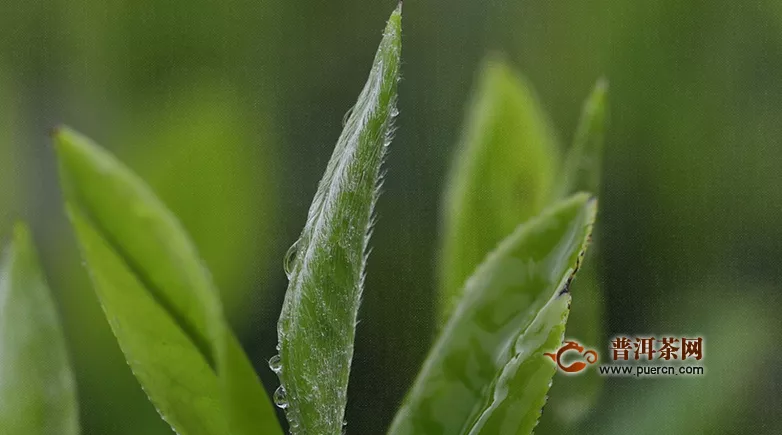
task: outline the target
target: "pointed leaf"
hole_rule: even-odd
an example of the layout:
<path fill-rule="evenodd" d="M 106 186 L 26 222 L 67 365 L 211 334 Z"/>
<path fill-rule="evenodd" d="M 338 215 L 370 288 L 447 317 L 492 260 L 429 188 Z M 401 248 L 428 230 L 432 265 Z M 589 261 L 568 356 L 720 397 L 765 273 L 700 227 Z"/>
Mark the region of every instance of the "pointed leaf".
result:
<path fill-rule="evenodd" d="M 585 190 L 597 194 L 600 188 L 600 176 L 606 113 L 607 95 L 607 81 L 599 80 L 584 105 L 574 140 L 561 175 L 558 192 L 559 198 L 580 190 Z M 596 401 L 604 380 L 596 371 L 588 371 L 577 376 L 558 374 L 550 392 L 550 399 L 536 432 L 539 435 L 569 433 L 581 422 Z M 589 345 L 596 345 L 602 341 L 605 335 L 603 322 L 604 298 L 597 274 L 595 258 L 596 250 L 592 249 L 584 262 L 583 268 L 572 284 L 573 308 L 568 320 L 567 335 Z"/>
<path fill-rule="evenodd" d="M 373 209 L 381 180 L 380 167 L 392 134 L 392 123 L 395 115 L 401 51 L 401 4 L 389 19 L 367 82 L 339 139 L 311 206 L 305 227 L 295 246 L 295 258 L 287 266 L 290 280 L 278 326 L 282 386 L 280 392 L 286 395 L 288 419 L 293 433 L 320 435 L 338 435 L 342 433 L 358 308 L 361 295 Z"/>
<path fill-rule="evenodd" d="M 556 366 L 542 353 L 555 351 L 561 344 L 570 298 L 568 287 L 584 253 L 596 212 L 596 202 L 585 194 L 577 194 L 522 225 L 491 253 L 467 282 L 463 297 L 431 351 L 389 432 L 393 435 L 418 434 L 489 434 L 494 435 L 529 434 L 537 423 Z"/>
<path fill-rule="evenodd" d="M 445 195 L 441 257 L 440 262 L 441 322 L 445 322 L 452 311 L 466 280 L 488 253 L 520 223 L 537 214 L 546 204 L 552 194 L 554 174 L 559 160 L 557 139 L 550 122 L 528 83 L 503 63 L 491 60 L 485 66 L 466 122 L 466 126 Z"/>
<path fill-rule="evenodd" d="M 560 197 L 564 197 L 578 191 L 586 191 L 599 194 L 600 175 L 602 164 L 602 155 L 604 140 L 607 97 L 608 85 L 606 80 L 601 79 L 596 84 L 584 105 L 572 146 L 568 153 L 561 176 L 561 184 L 558 192 Z"/>
<path fill-rule="evenodd" d="M 536 435 L 554 435 L 574 432 L 593 407 L 602 389 L 604 378 L 595 370 L 586 370 L 573 377 L 559 371 L 555 376 L 549 394 L 549 398 L 540 421 L 535 430 Z M 570 291 L 573 299 L 571 311 L 567 321 L 566 337 L 575 339 L 585 346 L 598 346 L 605 342 L 604 313 L 604 296 L 595 272 L 594 246 L 585 258 L 580 271 L 571 284 Z"/>
<path fill-rule="evenodd" d="M 137 176 L 110 155 L 85 138 L 67 129 L 60 129 L 55 136 L 68 210 L 99 299 L 129 364 L 145 391 L 164 419 L 180 434 L 191 435 L 281 433 L 274 411 L 250 365 L 225 322 L 218 294 L 193 245 L 176 219 Z M 230 403 L 242 403 L 243 407 L 233 407 Z"/>
<path fill-rule="evenodd" d="M 22 223 L 15 226 L 13 242 L 3 253 L 0 263 L 0 433 L 7 435 L 75 435 L 79 433 L 78 413 L 75 386 L 66 350 L 64 337 L 56 310 L 43 274 L 40 268 L 28 229 Z"/>

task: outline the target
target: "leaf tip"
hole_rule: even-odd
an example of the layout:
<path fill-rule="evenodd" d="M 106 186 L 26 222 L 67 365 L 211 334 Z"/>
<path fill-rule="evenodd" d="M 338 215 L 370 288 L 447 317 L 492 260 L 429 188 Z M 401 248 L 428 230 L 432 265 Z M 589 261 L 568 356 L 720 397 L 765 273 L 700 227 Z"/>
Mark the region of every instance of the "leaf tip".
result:
<path fill-rule="evenodd" d="M 61 177 L 64 177 L 66 172 L 70 172 L 73 163 L 71 160 L 83 152 L 87 139 L 75 131 L 64 125 L 60 125 L 53 128 L 50 133 L 53 141 L 54 149 L 58 157 L 60 173 Z M 66 186 L 65 178 L 60 179 Z"/>
<path fill-rule="evenodd" d="M 62 124 L 60 124 L 53 127 L 49 130 L 49 134 L 53 141 L 56 149 L 60 149 L 68 142 L 67 137 L 70 132 L 70 128 Z"/>
<path fill-rule="evenodd" d="M 600 76 L 596 82 L 595 89 L 600 91 L 600 92 L 604 94 L 608 92 L 609 86 L 609 81 L 607 77 L 605 76 Z"/>
<path fill-rule="evenodd" d="M 79 143 L 83 143 L 86 139 L 74 130 L 65 125 L 59 125 L 54 127 L 50 131 L 50 135 L 54 143 L 55 150 L 59 153 L 61 153 L 75 146 Z"/>
<path fill-rule="evenodd" d="M 606 77 L 602 76 L 596 82 L 592 91 L 587 101 L 592 111 L 599 109 L 603 110 L 606 101 L 609 88 L 609 83 Z"/>
<path fill-rule="evenodd" d="M 27 246 L 30 242 L 31 236 L 31 232 L 29 228 L 28 224 L 23 221 L 19 220 L 14 223 L 12 233 L 12 243 L 16 246 Z"/>
<path fill-rule="evenodd" d="M 584 194 L 587 198 L 585 203 L 586 215 L 586 221 L 589 228 L 587 235 L 587 243 L 591 242 L 593 227 L 596 221 L 598 209 L 598 199 L 596 195 L 590 194 Z"/>
<path fill-rule="evenodd" d="M 53 138 L 54 138 L 61 133 L 59 132 L 65 127 L 61 124 L 59 124 L 54 126 L 49 129 L 49 136 Z"/>
<path fill-rule="evenodd" d="M 609 81 L 604 77 L 600 77 L 596 82 L 591 92 L 584 103 L 582 119 L 585 124 L 581 129 L 594 128 L 603 128 L 609 89 Z M 602 144 L 602 140 L 598 142 Z"/>
<path fill-rule="evenodd" d="M 480 76 L 481 76 L 487 79 L 493 77 L 498 77 L 512 74 L 511 73 L 509 63 L 505 55 L 500 52 L 490 52 L 484 59 L 480 71 Z"/>
<path fill-rule="evenodd" d="M 401 22 L 402 16 L 403 0 L 400 0 L 397 6 L 391 15 L 389 19 L 384 33 L 386 37 L 390 37 L 393 39 L 400 39 L 401 31 Z"/>
<path fill-rule="evenodd" d="M 596 213 L 598 204 L 598 198 L 596 195 L 592 195 L 590 194 L 588 199 L 587 200 L 587 206 L 590 211 L 590 215 Z M 594 220 L 594 217 L 591 219 Z"/>

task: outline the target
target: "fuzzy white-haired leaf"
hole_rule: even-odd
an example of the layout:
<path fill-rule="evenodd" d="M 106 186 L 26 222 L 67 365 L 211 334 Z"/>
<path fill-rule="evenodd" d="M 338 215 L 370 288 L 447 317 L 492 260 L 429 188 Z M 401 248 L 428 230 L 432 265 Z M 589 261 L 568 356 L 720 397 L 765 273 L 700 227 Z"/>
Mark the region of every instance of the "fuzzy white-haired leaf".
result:
<path fill-rule="evenodd" d="M 277 395 L 279 405 L 285 406 L 292 434 L 337 435 L 342 433 L 358 308 L 361 295 L 372 216 L 381 177 L 381 165 L 393 132 L 393 120 L 395 116 L 401 52 L 401 3 L 389 19 L 368 79 L 338 141 L 309 211 L 306 224 L 286 263 L 290 280 L 278 326 L 280 367 L 277 371 L 282 383 Z"/>

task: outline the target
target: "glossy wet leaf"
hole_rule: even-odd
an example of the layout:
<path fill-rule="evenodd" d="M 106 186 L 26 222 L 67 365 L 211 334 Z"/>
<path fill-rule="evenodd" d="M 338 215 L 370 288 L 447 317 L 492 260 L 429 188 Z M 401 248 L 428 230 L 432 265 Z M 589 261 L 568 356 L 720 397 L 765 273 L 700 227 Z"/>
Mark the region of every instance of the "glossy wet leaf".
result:
<path fill-rule="evenodd" d="M 224 320 L 218 294 L 193 245 L 175 218 L 139 178 L 110 155 L 85 138 L 67 129 L 60 129 L 55 136 L 68 211 L 97 294 L 110 325 L 133 372 L 162 417 L 181 435 L 281 433 L 274 411 L 250 365 Z M 231 403 L 240 403 L 245 406 L 237 408 Z"/>
<path fill-rule="evenodd" d="M 290 280 L 278 326 L 279 346 L 282 370 L 279 374 L 285 394 L 285 405 L 292 433 L 312 435 L 337 435 L 342 433 L 358 309 L 361 296 L 373 211 L 381 178 L 380 168 L 393 132 L 393 120 L 396 114 L 397 84 L 399 77 L 401 46 L 401 4 L 390 17 L 366 83 L 338 141 L 309 211 L 305 228 L 285 264 Z"/>
<path fill-rule="evenodd" d="M 596 202 L 586 194 L 578 194 L 560 203 L 519 227 L 490 254 L 467 282 L 462 299 L 433 347 L 389 431 L 390 435 L 425 434 L 480 434 L 493 435 L 530 434 L 538 420 L 556 366 L 542 353 L 557 350 L 561 343 L 569 308 L 570 295 L 568 287 L 584 253 L 596 212 Z"/>
<path fill-rule="evenodd" d="M 485 65 L 466 121 L 466 125 L 445 196 L 441 257 L 439 267 L 441 310 L 441 322 L 445 321 L 459 297 L 465 281 L 490 251 L 522 222 L 535 215 L 546 206 L 554 188 L 554 176 L 559 164 L 558 142 L 549 120 L 529 84 L 502 62 L 494 60 Z"/>
<path fill-rule="evenodd" d="M 77 435 L 79 431 L 77 397 L 59 318 L 43 273 L 40 268 L 29 230 L 19 223 L 14 230 L 13 240 L 3 252 L 0 262 L 0 432 L 4 435 Z"/>

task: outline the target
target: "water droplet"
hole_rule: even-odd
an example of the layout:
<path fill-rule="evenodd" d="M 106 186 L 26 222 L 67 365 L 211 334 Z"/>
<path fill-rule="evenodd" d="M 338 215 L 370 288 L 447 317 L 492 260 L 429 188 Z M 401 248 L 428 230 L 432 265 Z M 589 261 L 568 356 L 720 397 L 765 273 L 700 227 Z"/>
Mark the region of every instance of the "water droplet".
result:
<path fill-rule="evenodd" d="M 300 241 L 298 240 L 292 244 L 286 253 L 284 259 L 284 270 L 289 280 L 292 275 L 293 261 L 297 253 L 298 246 Z"/>
<path fill-rule="evenodd" d="M 279 374 L 282 370 L 282 366 L 281 359 L 280 355 L 274 355 L 269 361 L 269 366 L 272 371 L 277 374 Z"/>
<path fill-rule="evenodd" d="M 274 402 L 276 406 L 282 409 L 286 409 L 288 407 L 287 396 L 285 388 L 281 384 L 275 391 L 273 397 Z"/>
<path fill-rule="evenodd" d="M 355 106 L 354 106 L 349 109 L 348 110 L 343 117 L 342 121 L 342 125 L 343 127 L 346 126 L 347 123 L 355 108 Z"/>

